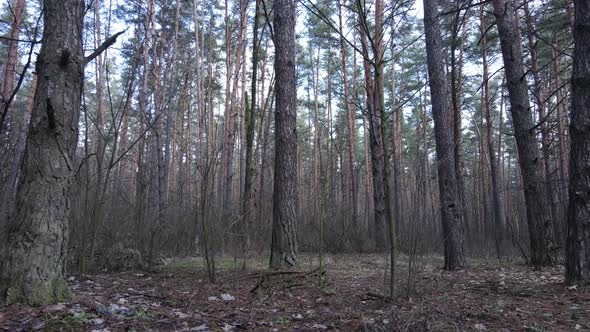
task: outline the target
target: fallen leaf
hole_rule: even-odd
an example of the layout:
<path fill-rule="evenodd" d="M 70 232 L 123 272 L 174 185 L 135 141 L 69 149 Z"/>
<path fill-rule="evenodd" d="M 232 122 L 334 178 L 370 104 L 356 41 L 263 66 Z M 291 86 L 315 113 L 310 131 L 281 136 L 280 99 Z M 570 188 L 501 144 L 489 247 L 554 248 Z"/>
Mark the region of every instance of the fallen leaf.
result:
<path fill-rule="evenodd" d="M 296 314 L 298 315 L 292 315 L 293 319 L 296 320 L 303 320 L 303 316 L 300 314 Z"/>
<path fill-rule="evenodd" d="M 322 324 L 317 324 L 317 323 L 312 325 L 312 329 L 317 329 L 326 330 L 328 327 L 327 326 Z"/>
<path fill-rule="evenodd" d="M 487 330 L 486 326 L 483 324 L 477 323 L 479 324 L 475 324 L 474 327 L 476 330 L 483 331 Z"/>

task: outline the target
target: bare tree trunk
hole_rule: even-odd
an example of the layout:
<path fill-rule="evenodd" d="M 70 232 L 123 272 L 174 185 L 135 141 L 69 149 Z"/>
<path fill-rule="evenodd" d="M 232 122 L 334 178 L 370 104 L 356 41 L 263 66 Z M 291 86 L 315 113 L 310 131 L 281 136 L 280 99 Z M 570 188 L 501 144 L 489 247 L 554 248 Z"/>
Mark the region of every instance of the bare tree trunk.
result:
<path fill-rule="evenodd" d="M 395 62 L 393 61 L 395 54 L 395 47 L 391 47 L 391 70 L 392 74 L 391 81 L 391 88 L 393 120 L 393 140 L 392 144 L 393 160 L 393 192 L 395 193 L 393 196 L 393 211 L 395 223 L 395 233 L 396 239 L 399 239 L 399 235 L 401 231 L 400 227 L 402 222 L 404 194 L 405 191 L 403 177 L 404 176 L 403 165 L 402 136 L 403 108 L 398 105 L 396 95 L 396 73 Z M 393 41 L 395 31 L 395 20 L 392 20 L 391 25 L 391 37 Z M 392 1 L 392 7 L 395 6 L 395 1 Z"/>
<path fill-rule="evenodd" d="M 297 139 L 296 124 L 295 35 L 295 12 L 296 6 L 294 0 L 274 0 L 274 17 L 273 24 L 274 28 L 276 89 L 275 129 L 275 170 L 273 200 L 273 214 L 271 255 L 270 264 L 271 268 L 279 268 L 285 265 L 298 266 L 297 247 L 297 235 L 295 226 L 297 219 L 296 209 L 297 191 Z"/>
<path fill-rule="evenodd" d="M 27 98 L 27 108 L 22 120 L 22 127 L 19 131 L 15 144 L 14 151 L 15 151 L 11 165 L 10 173 L 4 189 L 4 195 L 5 199 L 0 203 L 0 207 L 2 208 L 0 216 L 0 233 L 4 234 L 6 223 L 16 208 L 15 203 L 17 187 L 19 182 L 20 172 L 19 172 L 25 151 L 28 131 L 31 118 L 34 106 L 34 98 L 36 90 L 38 78 L 38 74 L 33 74 L 33 79 L 31 85 L 31 90 L 29 95 Z"/>
<path fill-rule="evenodd" d="M 357 181 L 354 163 L 356 156 L 355 141 L 356 134 L 355 113 L 354 104 L 351 105 L 350 98 L 348 73 L 347 60 L 347 52 L 343 29 L 343 16 L 342 9 L 343 5 L 341 0 L 338 0 L 338 17 L 339 31 L 341 35 L 340 42 L 341 64 L 343 76 L 343 95 L 346 114 L 348 133 L 348 161 L 347 159 L 348 174 L 350 174 L 349 184 L 350 194 L 350 203 L 352 207 L 351 221 L 356 234 L 358 234 L 359 229 L 358 220 L 358 214 Z M 359 248 L 357 243 L 357 250 Z"/>
<path fill-rule="evenodd" d="M 465 258 L 463 244 L 462 212 L 455 169 L 454 146 L 451 128 L 452 118 L 452 106 L 448 96 L 447 80 L 443 62 L 444 56 L 442 50 L 442 43 L 438 18 L 438 8 L 435 0 L 424 0 L 424 20 L 428 71 L 430 79 L 430 87 L 436 144 L 436 151 L 438 166 L 439 189 L 444 245 L 445 269 L 453 271 L 462 268 L 465 264 Z"/>
<path fill-rule="evenodd" d="M 67 247 L 68 221 L 70 214 L 70 190 L 77 167 L 74 159 L 78 140 L 78 121 L 83 81 L 83 65 L 82 34 L 84 2 L 76 0 L 44 0 L 44 24 L 43 43 L 37 60 L 38 82 L 24 162 L 21 168 L 22 173 L 17 192 L 17 207 L 15 215 L 9 221 L 0 268 L 0 302 L 8 303 L 22 302 L 34 305 L 62 301 L 70 295 L 64 278 Z"/>
<path fill-rule="evenodd" d="M 523 4 L 525 14 L 527 45 L 528 46 L 531 60 L 531 68 L 530 70 L 533 75 L 534 83 L 533 96 L 538 109 L 539 119 L 541 123 L 540 129 L 541 139 L 541 147 L 543 158 L 544 174 L 546 186 L 546 193 L 548 202 L 550 202 L 552 221 L 558 220 L 554 199 L 554 192 L 551 179 L 550 162 L 550 147 L 549 128 L 548 124 L 549 120 L 549 115 L 546 108 L 545 95 L 539 75 L 538 60 L 536 46 L 536 42 L 534 39 L 535 30 L 533 24 L 533 19 L 530 14 L 528 2 Z M 555 222 L 555 231 L 559 230 L 559 225 Z M 558 235 L 555 240 L 559 240 Z"/>
<path fill-rule="evenodd" d="M 375 105 L 378 109 L 381 120 L 381 145 L 383 148 L 383 157 L 386 209 L 388 237 L 389 242 L 390 258 L 389 264 L 390 266 L 390 281 L 389 285 L 390 297 L 393 298 L 395 293 L 395 266 L 397 245 L 396 240 L 396 231 L 392 205 L 393 204 L 391 183 L 389 151 L 385 145 L 385 140 L 388 136 L 386 115 L 385 111 L 384 88 L 384 68 L 385 62 L 384 57 L 385 49 L 383 20 L 384 22 L 384 7 L 383 0 L 376 0 L 375 7 L 375 33 L 373 38 L 374 52 L 376 64 L 375 65 Z"/>
<path fill-rule="evenodd" d="M 453 111 L 453 131 L 455 168 L 460 206 L 462 213 L 463 223 L 467 225 L 468 221 L 464 212 L 466 207 L 465 198 L 464 167 L 463 144 L 462 119 L 462 102 L 463 80 L 463 56 L 465 33 L 466 19 L 461 10 L 456 10 L 452 19 L 451 28 L 451 75 L 450 79 L 451 87 L 451 96 Z M 457 47 L 459 47 L 459 56 L 456 55 Z M 460 3 L 459 1 L 454 3 Z"/>
<path fill-rule="evenodd" d="M 372 68 L 371 58 L 369 54 L 369 47 L 370 47 L 366 21 L 366 8 L 360 3 L 358 3 L 358 10 L 360 14 L 360 27 L 363 56 L 363 64 L 365 80 L 365 87 L 367 95 L 366 100 L 366 107 L 368 115 L 369 133 L 369 142 L 371 159 L 373 186 L 374 208 L 374 233 L 375 247 L 376 251 L 381 252 L 386 249 L 386 227 L 388 220 L 387 210 L 388 206 L 386 191 L 384 151 L 381 126 L 382 122 L 380 111 L 376 102 L 376 83 L 372 75 Z"/>
<path fill-rule="evenodd" d="M 555 48 L 552 48 L 553 58 L 553 69 L 555 80 L 555 86 L 557 117 L 558 151 L 558 163 L 559 185 L 557 186 L 561 201 L 563 202 L 568 200 L 568 171 L 567 167 L 568 139 L 565 127 L 566 127 L 565 105 L 567 101 L 562 95 L 562 84 L 559 75 L 559 57 L 555 49 L 560 46 L 556 43 Z M 558 231 L 561 229 L 556 229 L 556 236 L 559 241 L 560 232 Z M 556 204 L 552 200 L 552 206 Z"/>
<path fill-rule="evenodd" d="M 483 5 L 480 12 L 480 30 L 482 33 L 482 46 L 483 72 L 484 104 L 486 111 L 485 115 L 486 119 L 486 138 L 488 149 L 490 168 L 490 173 L 492 188 L 492 195 L 493 209 L 492 213 L 494 217 L 494 238 L 496 253 L 500 261 L 503 253 L 501 251 L 502 243 L 503 230 L 505 223 L 505 217 L 504 206 L 501 197 L 500 181 L 498 170 L 498 163 L 495 152 L 493 140 L 492 102 L 490 98 L 488 63 L 487 56 L 487 37 L 485 33 L 487 26 L 485 18 Z"/>
<path fill-rule="evenodd" d="M 321 137 L 319 121 L 319 69 L 320 47 L 318 47 L 317 56 L 314 60 L 313 53 L 313 46 L 310 42 L 310 61 L 312 69 L 312 79 L 313 101 L 314 106 L 313 119 L 314 134 L 313 149 L 314 156 L 313 159 L 313 177 L 311 191 L 312 209 L 312 218 L 317 221 L 320 217 L 321 194 L 322 190 L 320 186 L 320 171 Z"/>
<path fill-rule="evenodd" d="M 520 34 L 515 13 L 510 0 L 492 0 L 498 29 L 508 87 L 514 131 L 523 181 L 528 223 L 531 254 L 531 263 L 535 266 L 547 265 L 552 263 L 551 252 L 552 247 L 551 216 L 546 194 L 546 187 L 539 150 L 536 142 L 535 127 L 533 123 L 529 103 L 527 82 L 524 71 L 522 46 Z"/>
<path fill-rule="evenodd" d="M 232 53 L 233 51 L 231 39 L 231 30 L 229 13 L 230 8 L 227 0 L 225 2 L 225 16 L 226 70 L 225 101 L 224 120 L 224 133 L 221 181 L 221 192 L 223 208 L 223 214 L 224 224 L 228 220 L 231 215 L 230 203 L 231 197 L 231 185 L 233 177 L 233 157 L 235 129 L 235 118 L 234 114 L 235 108 L 235 87 L 238 86 L 231 83 L 238 80 L 238 74 L 237 69 L 240 67 L 234 63 L 239 61 L 240 48 L 238 47 L 236 52 L 235 61 L 232 62 Z M 235 65 L 235 69 L 231 68 Z"/>
<path fill-rule="evenodd" d="M 590 157 L 590 67 L 588 63 L 590 56 L 590 7 L 589 1 L 574 0 L 575 17 L 574 32 L 574 53 L 572 81 L 572 105 L 570 127 L 571 148 L 570 155 L 570 177 L 568 219 L 568 232 L 566 254 L 566 282 L 570 284 L 590 284 Z"/>
<path fill-rule="evenodd" d="M 133 167 L 128 158 L 123 155 L 128 153 L 129 145 L 129 133 L 130 127 L 129 120 L 131 109 L 131 105 L 135 89 L 135 82 L 140 60 L 137 58 L 140 54 L 134 53 L 134 59 L 129 74 L 129 79 L 127 83 L 127 89 L 125 97 L 125 100 L 122 111 L 122 117 L 120 129 L 119 146 L 120 156 L 121 160 L 117 168 L 116 174 L 116 178 L 122 182 L 121 187 L 126 191 L 131 189 L 130 182 L 131 175 L 129 171 Z"/>
<path fill-rule="evenodd" d="M 4 132 L 5 119 L 9 116 L 11 98 L 15 88 L 15 81 L 17 72 L 19 39 L 25 6 L 25 0 L 13 0 L 11 6 L 13 15 L 12 16 L 11 28 L 9 34 L 7 58 L 6 64 L 3 72 L 2 83 L 0 91 L 0 133 Z"/>
<path fill-rule="evenodd" d="M 0 143 L 2 147 L 7 149 L 7 158 L 0 162 L 0 192 L 4 198 L 0 204 L 0 231 L 5 222 L 14 209 L 18 172 L 22 158 L 22 154 L 24 149 L 25 140 L 20 140 L 20 133 L 27 133 L 29 122 L 24 115 L 22 121 L 18 121 L 18 117 L 14 116 L 10 116 L 11 108 L 11 98 L 15 91 L 15 82 L 17 73 L 18 55 L 18 44 L 25 5 L 25 0 L 14 0 L 12 6 L 13 16 L 9 36 L 7 58 L 6 65 L 3 72 L 1 88 L 0 89 Z M 7 135 L 1 133 L 5 132 L 4 127 L 6 118 L 9 118 L 10 129 Z M 12 142 L 10 138 L 7 144 L 3 144 L 8 137 L 16 137 L 16 142 Z M 33 84 L 32 89 L 32 93 L 34 93 L 35 87 Z M 33 81 L 36 83 L 36 76 Z M 14 148 L 11 144 L 15 144 Z M 8 161 L 12 158 L 12 162 Z"/>
<path fill-rule="evenodd" d="M 254 193 L 254 153 L 253 149 L 254 137 L 255 123 L 257 111 L 257 83 L 259 43 L 259 24 L 260 0 L 255 0 L 255 8 L 253 28 L 252 68 L 251 95 L 250 105 L 247 105 L 245 122 L 246 124 L 246 158 L 244 186 L 244 197 L 241 215 L 245 218 L 246 229 L 249 231 L 249 235 L 253 234 L 253 225 L 255 218 L 255 212 L 250 210 L 256 207 L 256 199 Z M 246 249 L 250 249 L 250 237 L 248 236 Z"/>
<path fill-rule="evenodd" d="M 139 250 L 143 251 L 144 247 L 143 228 L 146 214 L 147 198 L 147 183 L 148 179 L 146 159 L 146 147 L 148 140 L 144 134 L 148 128 L 148 91 L 150 59 L 149 52 L 151 48 L 146 46 L 151 43 L 152 35 L 152 30 L 150 27 L 152 23 L 152 17 L 154 14 L 154 5 L 153 0 L 148 1 L 147 14 L 145 18 L 144 45 L 142 55 L 142 72 L 138 97 L 139 114 L 140 122 L 138 135 L 142 135 L 139 140 L 138 149 L 136 180 L 135 209 L 136 236 L 137 246 Z"/>

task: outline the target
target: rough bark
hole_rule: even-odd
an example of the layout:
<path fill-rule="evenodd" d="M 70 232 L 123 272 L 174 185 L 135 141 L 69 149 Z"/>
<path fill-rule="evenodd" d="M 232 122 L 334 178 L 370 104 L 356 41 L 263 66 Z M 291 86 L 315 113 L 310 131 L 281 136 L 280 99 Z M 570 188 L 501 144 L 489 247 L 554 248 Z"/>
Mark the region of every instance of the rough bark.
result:
<path fill-rule="evenodd" d="M 517 149 L 524 188 L 525 201 L 531 253 L 531 265 L 540 266 L 552 264 L 551 254 L 552 244 L 551 219 L 550 207 L 546 194 L 546 186 L 543 174 L 543 166 L 536 140 L 535 127 L 533 123 L 528 94 L 528 88 L 524 69 L 521 39 L 515 12 L 510 0 L 492 0 L 498 30 L 506 77 Z"/>
<path fill-rule="evenodd" d="M 374 214 L 374 228 L 375 250 L 382 253 L 386 248 L 386 240 L 387 210 L 388 204 L 386 196 L 385 167 L 383 142 L 381 129 L 382 123 L 381 115 L 376 102 L 376 83 L 372 75 L 372 65 L 369 50 L 370 45 L 368 36 L 367 25 L 363 23 L 365 10 L 360 4 L 359 7 L 359 12 L 361 16 L 360 31 L 363 56 L 363 65 L 365 82 L 366 98 L 366 108 L 368 116 L 369 140 L 373 186 Z"/>
<path fill-rule="evenodd" d="M 37 60 L 38 81 L 30 129 L 17 192 L 17 208 L 14 217 L 10 218 L 5 240 L 6 244 L 0 267 L 0 300 L 6 303 L 23 302 L 34 305 L 65 300 L 69 294 L 64 278 L 67 247 L 68 221 L 70 214 L 70 190 L 77 167 L 74 160 L 78 137 L 78 120 L 83 82 L 83 63 L 82 34 L 84 2 L 77 0 L 44 0 L 44 23 L 43 44 Z"/>
<path fill-rule="evenodd" d="M 568 233 L 566 253 L 566 282 L 570 284 L 590 284 L 590 2 L 582 0 L 574 0 L 575 17 L 574 30 L 574 44 L 575 42 L 572 81 L 572 105 L 570 127 L 569 125 L 571 143 L 570 160 L 570 180 L 568 218 Z"/>
<path fill-rule="evenodd" d="M 455 169 L 454 146 L 451 127 L 452 121 L 452 106 L 449 98 L 447 80 L 443 60 L 444 60 L 436 0 L 424 0 L 424 20 L 427 60 L 434 126 L 436 145 L 441 213 L 444 244 L 445 270 L 456 270 L 462 268 L 465 264 L 465 257 L 463 247 L 463 235 L 461 202 L 458 192 L 458 186 Z"/>
<path fill-rule="evenodd" d="M 273 23 L 274 29 L 275 61 L 274 66 L 276 75 L 275 144 L 275 152 L 272 237 L 270 264 L 271 268 L 279 268 L 284 265 L 291 266 L 298 266 L 296 225 L 297 167 L 296 97 L 295 26 L 295 0 L 275 0 L 274 5 L 274 18 Z"/>

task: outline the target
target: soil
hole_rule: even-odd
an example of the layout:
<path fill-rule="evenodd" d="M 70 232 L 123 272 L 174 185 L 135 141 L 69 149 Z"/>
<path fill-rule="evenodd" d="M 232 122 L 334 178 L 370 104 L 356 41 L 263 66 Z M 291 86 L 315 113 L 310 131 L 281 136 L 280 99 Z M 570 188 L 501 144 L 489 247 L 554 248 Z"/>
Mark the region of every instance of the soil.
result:
<path fill-rule="evenodd" d="M 273 272 L 263 269 L 267 261 L 249 260 L 246 268 L 230 259 L 217 261 L 219 268 L 215 284 L 208 282 L 201 259 L 191 258 L 172 260 L 154 272 L 128 272 L 70 276 L 67 281 L 75 296 L 70 302 L 36 307 L 14 305 L 0 309 L 0 331 L 266 331 L 576 331 L 590 331 L 590 289 L 563 285 L 563 267 L 548 268 L 537 272 L 522 264 L 475 260 L 470 261 L 470 267 L 458 272 L 443 272 L 441 259 L 437 257 L 422 257 L 414 261 L 409 275 L 407 257 L 400 257 L 396 275 L 396 295 L 392 301 L 386 288 L 387 257 L 375 255 L 326 256 L 325 274 L 317 269 L 317 260 L 307 256 L 299 270 Z"/>

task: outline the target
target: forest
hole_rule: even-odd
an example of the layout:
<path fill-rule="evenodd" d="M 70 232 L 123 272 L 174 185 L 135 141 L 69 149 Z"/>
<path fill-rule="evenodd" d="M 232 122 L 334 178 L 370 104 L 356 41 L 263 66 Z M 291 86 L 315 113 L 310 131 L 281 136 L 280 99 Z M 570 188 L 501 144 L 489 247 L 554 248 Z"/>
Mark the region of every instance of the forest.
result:
<path fill-rule="evenodd" d="M 581 331 L 590 329 L 590 0 L 0 0 L 0 331 Z"/>

